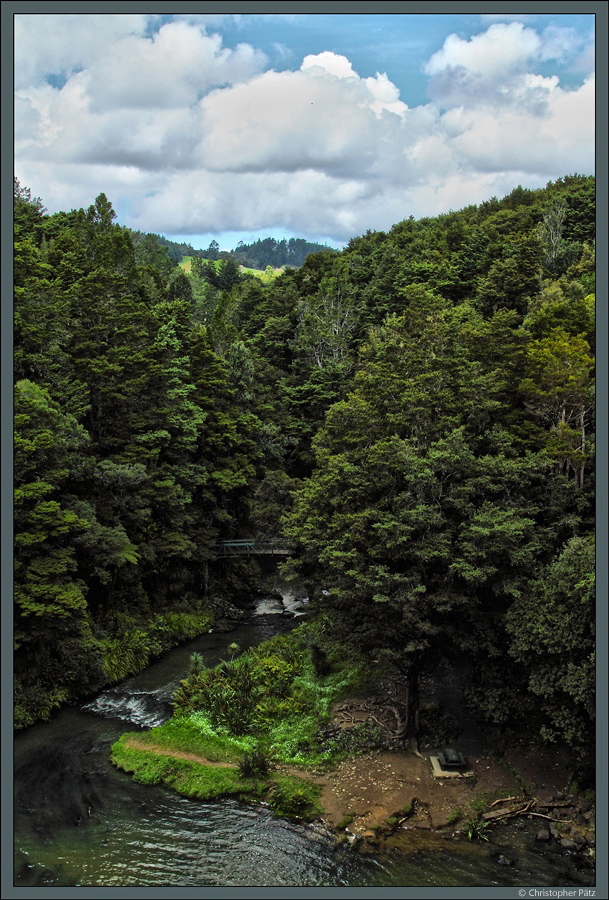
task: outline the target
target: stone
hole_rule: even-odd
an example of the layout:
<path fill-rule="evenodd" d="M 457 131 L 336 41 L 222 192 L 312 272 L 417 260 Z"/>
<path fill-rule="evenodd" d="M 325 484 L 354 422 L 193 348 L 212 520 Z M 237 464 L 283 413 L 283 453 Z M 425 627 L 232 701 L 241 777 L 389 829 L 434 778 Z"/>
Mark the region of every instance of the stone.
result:
<path fill-rule="evenodd" d="M 497 858 L 498 865 L 499 864 L 505 866 L 511 866 L 513 865 L 513 861 L 507 858 L 502 854 Z"/>
<path fill-rule="evenodd" d="M 536 841 L 550 841 L 551 835 L 549 829 L 540 829 L 537 833 L 536 837 Z"/>
<path fill-rule="evenodd" d="M 569 838 L 562 838 L 560 842 L 561 846 L 566 850 L 572 851 L 577 849 L 577 845 L 574 841 Z"/>
<path fill-rule="evenodd" d="M 366 846 L 370 852 L 370 848 L 377 847 L 380 845 L 380 839 L 378 834 L 372 831 L 368 830 L 363 833 L 362 838 L 362 842 L 359 847 L 360 853 Z"/>

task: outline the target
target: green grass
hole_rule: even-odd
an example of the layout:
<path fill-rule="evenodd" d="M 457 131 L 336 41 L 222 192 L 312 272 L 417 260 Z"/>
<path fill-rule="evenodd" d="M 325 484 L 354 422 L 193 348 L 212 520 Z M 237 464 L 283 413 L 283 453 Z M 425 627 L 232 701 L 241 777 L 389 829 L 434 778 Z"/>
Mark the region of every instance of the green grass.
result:
<path fill-rule="evenodd" d="M 260 280 L 263 284 L 269 284 L 285 271 L 285 267 L 275 268 L 269 267 L 263 270 L 240 266 L 240 270 L 242 274 L 249 274 L 254 276 Z M 272 272 L 268 270 L 272 268 Z"/>
<path fill-rule="evenodd" d="M 266 798 L 274 815 L 299 820 L 311 819 L 321 812 L 318 800 L 321 788 L 296 776 L 285 775 L 244 777 L 238 765 L 231 767 L 208 765 L 194 760 L 160 754 L 154 749 L 159 747 L 179 753 L 187 740 L 187 752 L 205 756 L 210 762 L 227 761 L 227 757 L 236 761 L 240 758 L 236 751 L 235 742 L 229 738 L 211 741 L 194 733 L 191 721 L 179 720 L 177 729 L 172 721 L 147 733 L 124 734 L 112 747 L 111 760 L 114 765 L 132 775 L 136 782 L 146 785 L 162 784 L 180 794 L 196 800 L 211 800 L 229 796 L 252 802 Z M 132 747 L 127 742 L 131 737 L 147 747 Z"/>
<path fill-rule="evenodd" d="M 182 795 L 199 800 L 211 800 L 227 796 L 233 796 L 251 800 L 260 799 L 265 791 L 265 783 L 257 779 L 242 779 L 238 768 L 231 768 L 207 766 L 194 761 L 167 756 L 160 756 L 154 752 L 126 746 L 122 737 L 112 748 L 111 760 L 116 766 L 133 775 L 134 780 L 141 784 L 162 784 Z"/>
<path fill-rule="evenodd" d="M 215 762 L 227 762 L 236 763 L 245 753 L 254 749 L 256 745 L 255 739 L 249 736 L 237 737 L 214 730 L 203 714 L 196 714 L 186 717 L 175 717 L 145 733 L 123 734 L 117 743 L 125 742 L 131 737 L 139 743 L 174 751 L 190 753 Z"/>
<path fill-rule="evenodd" d="M 305 820 L 313 818 L 322 812 L 319 802 L 321 787 L 294 776 L 278 776 L 275 785 L 268 797 L 269 805 L 275 816 L 299 820 Z"/>
<path fill-rule="evenodd" d="M 361 675 L 356 665 L 346 664 L 324 677 L 316 677 L 308 646 L 307 626 L 300 626 L 288 635 L 274 638 L 230 661 L 226 661 L 211 669 L 200 667 L 186 676 L 174 696 L 174 716 L 167 722 L 145 733 L 125 734 L 112 746 L 112 762 L 143 783 L 161 783 L 183 794 L 199 799 L 211 799 L 219 796 L 236 795 L 245 799 L 260 799 L 264 794 L 275 814 L 297 819 L 310 818 L 319 812 L 319 787 L 299 778 L 273 774 L 272 763 L 286 763 L 306 767 L 334 762 L 348 754 L 348 748 L 330 743 L 319 746 L 316 735 L 321 724 L 327 720 L 331 704 L 361 683 Z M 235 768 L 219 767 L 154 752 L 155 748 L 171 752 L 191 754 L 213 763 L 231 763 Z M 272 769 L 268 776 L 250 771 L 244 761 L 258 756 L 269 761 Z M 127 747 L 130 738 L 144 747 Z"/>
<path fill-rule="evenodd" d="M 461 809 L 453 809 L 449 814 L 446 820 L 446 824 L 450 826 L 456 824 L 460 820 L 461 816 Z"/>

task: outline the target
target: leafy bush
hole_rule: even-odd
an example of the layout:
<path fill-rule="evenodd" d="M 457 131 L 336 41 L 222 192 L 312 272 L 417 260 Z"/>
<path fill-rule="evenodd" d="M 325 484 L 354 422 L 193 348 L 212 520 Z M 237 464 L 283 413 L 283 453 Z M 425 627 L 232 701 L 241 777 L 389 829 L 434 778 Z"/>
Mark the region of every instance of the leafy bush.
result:
<path fill-rule="evenodd" d="M 244 653 L 237 659 L 222 662 L 213 669 L 191 672 L 181 683 L 173 699 L 176 716 L 202 715 L 217 733 L 239 736 L 251 735 L 276 760 L 314 765 L 346 750 L 340 746 L 319 746 L 314 739 L 320 722 L 327 718 L 331 706 L 340 694 L 358 679 L 355 667 L 340 669 L 321 679 L 316 676 L 309 649 L 310 642 L 306 626 L 301 626 L 288 635 L 278 636 Z M 378 737 L 369 733 L 360 740 L 361 750 L 378 745 Z"/>
<path fill-rule="evenodd" d="M 47 690 L 41 685 L 23 685 L 19 679 L 15 678 L 14 724 L 16 729 L 29 726 L 39 719 L 48 720 L 53 710 L 59 708 L 68 699 L 68 691 L 60 687 Z"/>
<path fill-rule="evenodd" d="M 269 762 L 264 752 L 259 749 L 256 749 L 250 752 L 247 752 L 238 764 L 241 775 L 245 778 L 254 778 L 266 776 L 269 771 Z"/>
<path fill-rule="evenodd" d="M 189 674 L 194 675 L 198 675 L 202 672 L 205 667 L 204 664 L 203 657 L 200 653 L 194 652 L 190 655 L 189 663 L 190 667 L 189 670 Z"/>
<path fill-rule="evenodd" d="M 121 680 L 145 668 L 151 655 L 156 652 L 160 652 L 160 644 L 150 640 L 148 635 L 140 629 L 133 627 L 117 638 L 101 640 L 103 670 L 108 682 L 113 683 Z"/>

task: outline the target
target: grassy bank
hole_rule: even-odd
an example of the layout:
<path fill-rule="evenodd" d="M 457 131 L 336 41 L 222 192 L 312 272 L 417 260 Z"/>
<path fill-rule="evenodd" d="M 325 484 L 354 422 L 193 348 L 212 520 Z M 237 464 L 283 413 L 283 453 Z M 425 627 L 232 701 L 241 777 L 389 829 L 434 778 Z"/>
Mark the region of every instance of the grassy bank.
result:
<path fill-rule="evenodd" d="M 361 680 L 360 671 L 345 664 L 319 663 L 319 651 L 312 651 L 311 640 L 305 625 L 285 636 L 277 637 L 209 670 L 202 666 L 202 659 L 193 653 L 190 672 L 174 696 L 175 713 L 168 722 L 146 733 L 125 734 L 112 747 L 112 762 L 143 783 L 161 783 L 191 798 L 211 800 L 226 795 L 250 801 L 266 801 L 277 814 L 303 820 L 319 813 L 319 787 L 291 773 L 276 771 L 278 765 L 295 765 L 304 768 L 329 764 L 347 755 L 345 743 L 319 740 L 319 728 L 327 721 L 332 703 Z"/>
<path fill-rule="evenodd" d="M 161 727 L 148 734 L 125 734 L 113 745 L 111 758 L 113 763 L 133 776 L 139 784 L 161 784 L 191 799 L 209 801 L 227 797 L 255 803 L 264 802 L 279 816 L 297 819 L 309 819 L 321 812 L 318 801 L 319 788 L 296 776 L 274 773 L 265 767 L 261 771 L 247 766 L 249 742 L 216 741 L 213 735 L 201 735 L 193 721 L 181 721 L 178 729 Z M 192 751 L 197 748 L 206 750 L 208 757 L 198 756 Z M 231 764 L 220 758 L 232 757 L 237 760 Z M 243 751 L 242 756 L 235 753 L 239 745 Z M 179 746 L 187 746 L 189 750 L 179 750 Z"/>

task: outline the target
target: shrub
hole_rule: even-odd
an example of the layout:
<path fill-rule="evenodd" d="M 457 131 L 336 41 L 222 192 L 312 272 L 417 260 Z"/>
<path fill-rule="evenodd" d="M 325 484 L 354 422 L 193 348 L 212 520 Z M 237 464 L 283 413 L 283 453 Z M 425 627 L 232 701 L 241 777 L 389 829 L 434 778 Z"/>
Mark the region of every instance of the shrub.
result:
<path fill-rule="evenodd" d="M 466 824 L 467 828 L 467 835 L 470 841 L 475 840 L 483 840 L 488 841 L 489 839 L 487 831 L 490 831 L 488 823 L 478 818 L 473 818 L 468 820 Z"/>
<path fill-rule="evenodd" d="M 269 763 L 267 757 L 259 748 L 245 754 L 238 764 L 241 776 L 245 778 L 252 778 L 263 777 L 267 775 L 269 771 Z"/>
<path fill-rule="evenodd" d="M 203 657 L 200 653 L 194 652 L 190 655 L 189 664 L 189 675 L 199 675 L 205 669 Z"/>
<path fill-rule="evenodd" d="M 103 656 L 102 665 L 105 676 L 110 684 L 119 681 L 130 675 L 138 672 L 145 668 L 151 655 L 160 650 L 158 644 L 150 639 L 146 633 L 138 628 L 134 627 L 126 631 L 120 637 L 102 640 L 101 644 Z"/>
<path fill-rule="evenodd" d="M 320 790 L 318 786 L 293 777 L 286 777 L 279 781 L 269 796 L 269 806 L 277 817 L 304 819 L 312 817 L 320 812 L 318 798 Z"/>

